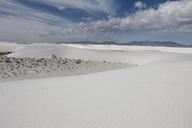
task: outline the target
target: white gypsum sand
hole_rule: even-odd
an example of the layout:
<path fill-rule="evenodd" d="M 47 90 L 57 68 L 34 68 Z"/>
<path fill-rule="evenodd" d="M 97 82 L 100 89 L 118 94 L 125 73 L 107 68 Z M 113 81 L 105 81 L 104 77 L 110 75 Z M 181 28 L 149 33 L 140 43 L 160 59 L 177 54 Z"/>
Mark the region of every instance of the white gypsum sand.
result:
<path fill-rule="evenodd" d="M 61 58 L 80 59 L 101 62 L 105 60 L 112 63 L 123 63 L 137 65 L 137 66 L 110 71 L 84 75 L 76 76 L 49 78 L 40 79 L 4 82 L 0 83 L 0 128 L 76 128 L 162 128 L 191 128 L 192 124 L 191 120 L 192 116 L 192 86 L 192 53 L 192 48 L 170 48 L 158 47 L 158 49 L 153 47 L 121 46 L 111 46 L 108 49 L 102 48 L 107 46 L 96 46 L 91 49 L 85 47 L 77 48 L 74 44 L 71 48 L 64 45 L 31 44 L 29 45 L 18 45 L 18 48 L 14 47 L 14 53 L 7 56 L 12 57 L 19 57 L 50 58 L 53 54 Z"/>

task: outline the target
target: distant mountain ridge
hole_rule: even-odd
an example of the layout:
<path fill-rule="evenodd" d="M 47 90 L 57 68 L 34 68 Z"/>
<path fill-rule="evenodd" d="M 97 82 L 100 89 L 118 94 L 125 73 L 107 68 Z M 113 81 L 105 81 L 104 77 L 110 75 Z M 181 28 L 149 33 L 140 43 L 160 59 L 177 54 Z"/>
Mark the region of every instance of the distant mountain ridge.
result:
<path fill-rule="evenodd" d="M 174 47 L 187 47 L 187 45 L 180 44 L 175 42 L 168 41 L 164 42 L 154 41 L 144 41 L 140 42 L 135 41 L 128 43 L 128 45 L 132 45 L 145 46 L 159 46 Z"/>
<path fill-rule="evenodd" d="M 135 46 L 156 46 L 171 47 L 192 47 L 192 45 L 188 45 L 180 44 L 175 42 L 169 41 L 134 41 L 126 43 L 120 43 L 109 41 L 100 42 L 88 41 L 79 41 L 75 42 L 57 42 L 57 44 L 63 44 L 61 43 L 70 44 L 89 44 L 104 45 L 120 45 Z"/>

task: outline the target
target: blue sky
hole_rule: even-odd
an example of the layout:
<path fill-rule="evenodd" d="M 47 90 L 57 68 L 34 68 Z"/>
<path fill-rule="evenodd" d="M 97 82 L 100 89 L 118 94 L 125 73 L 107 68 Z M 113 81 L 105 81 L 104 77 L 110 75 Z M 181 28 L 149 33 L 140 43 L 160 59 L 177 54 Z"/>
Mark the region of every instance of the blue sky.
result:
<path fill-rule="evenodd" d="M 81 41 L 85 40 L 94 41 L 114 41 L 123 43 L 123 42 L 147 40 L 164 41 L 174 41 L 187 44 L 192 44 L 192 0 L 69 0 L 0 0 L 0 40 L 3 41 L 26 42 L 49 42 L 72 41 Z"/>

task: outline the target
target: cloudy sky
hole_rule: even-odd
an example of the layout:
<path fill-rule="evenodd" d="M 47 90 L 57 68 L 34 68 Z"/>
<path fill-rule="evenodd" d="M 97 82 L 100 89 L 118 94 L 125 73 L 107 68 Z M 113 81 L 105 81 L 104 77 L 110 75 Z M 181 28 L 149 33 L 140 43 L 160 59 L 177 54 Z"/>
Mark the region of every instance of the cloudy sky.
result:
<path fill-rule="evenodd" d="M 49 42 L 72 41 L 114 41 L 124 43 L 122 42 L 149 40 L 164 41 L 174 41 L 187 44 L 192 44 L 192 0 L 117 0 L 0 0 L 0 41 L 29 42 Z"/>

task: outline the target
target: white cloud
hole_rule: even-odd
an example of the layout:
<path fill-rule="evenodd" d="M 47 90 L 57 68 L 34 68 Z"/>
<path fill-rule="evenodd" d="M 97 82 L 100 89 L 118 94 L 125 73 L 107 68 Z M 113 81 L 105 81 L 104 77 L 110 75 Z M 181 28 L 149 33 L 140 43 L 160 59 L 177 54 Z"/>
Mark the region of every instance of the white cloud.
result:
<path fill-rule="evenodd" d="M 82 39 L 87 37 L 90 36 L 91 33 L 85 32 L 80 29 L 77 25 L 70 24 L 61 26 L 57 26 L 46 24 L 42 22 L 34 21 L 23 19 L 12 17 L 14 18 L 0 18 L 0 39 L 4 41 L 20 41 L 32 42 L 36 41 L 45 42 L 55 42 L 59 40 L 73 40 Z"/>
<path fill-rule="evenodd" d="M 13 0 L 0 0 L 0 12 L 5 12 L 6 14 L 1 13 L 0 20 L 0 36 L 1 40 L 16 41 L 40 41 L 44 42 L 48 41 L 69 40 L 100 40 L 98 41 L 107 40 L 115 40 L 113 41 L 123 40 L 126 42 L 127 38 L 132 40 L 136 39 L 142 40 L 142 39 L 146 40 L 150 36 L 146 36 L 150 31 L 152 36 L 158 33 L 166 34 L 169 33 L 192 33 L 192 1 L 190 0 L 171 1 L 161 4 L 160 4 L 158 8 L 150 8 L 144 10 L 140 9 L 135 13 L 122 18 L 115 18 L 111 16 L 106 20 L 100 20 L 92 22 L 92 19 L 86 17 L 82 17 L 82 23 L 77 23 L 50 13 L 38 10 L 36 10 L 18 3 Z M 54 6 L 61 10 L 64 10 L 68 8 L 80 9 L 90 12 L 88 13 L 100 12 L 104 12 L 110 15 L 113 8 L 113 0 L 50 0 L 32 0 L 46 3 Z M 133 32 L 141 32 L 139 31 L 146 32 L 141 34 L 136 34 Z"/>
<path fill-rule="evenodd" d="M 61 39 L 62 40 L 68 40 L 83 39 L 94 36 L 94 33 L 90 33 L 87 31 L 82 31 L 82 30 L 79 25 L 75 22 L 65 18 L 66 17 L 60 17 L 51 13 L 46 12 L 44 11 L 33 9 L 20 3 L 13 0 L 0 0 L 0 36 L 1 40 L 5 40 L 12 41 L 16 40 L 19 41 L 44 41 L 48 40 L 48 41 Z M 68 8 L 80 9 L 83 10 L 88 11 L 88 13 L 101 12 L 112 14 L 111 8 L 112 10 L 113 0 L 69 0 L 71 1 L 65 0 L 32 0 L 34 1 L 53 6 L 57 7 L 60 10 L 64 10 Z M 90 20 L 83 18 L 86 21 L 90 21 Z"/>
<path fill-rule="evenodd" d="M 138 2 L 135 2 L 134 6 L 136 7 L 134 8 L 140 9 L 144 9 L 148 6 L 146 4 L 140 1 L 136 1 Z"/>
<path fill-rule="evenodd" d="M 115 13 L 114 3 L 113 0 L 32 0 L 34 1 L 46 3 L 46 4 L 57 7 L 59 9 L 63 8 L 62 7 L 66 8 L 70 8 L 84 10 L 90 12 L 102 12 L 110 14 L 113 13 L 111 14 Z"/>
<path fill-rule="evenodd" d="M 0 15 L 1 13 L 0 20 L 0 36 L 1 40 L 5 40 L 12 41 L 16 40 L 21 41 L 42 41 L 56 38 L 59 36 L 63 38 L 63 39 L 76 38 L 75 36 L 82 35 L 83 35 L 83 32 L 80 32 L 80 29 L 78 25 L 74 22 L 67 19 L 56 16 L 49 13 L 44 12 L 33 9 L 18 3 L 11 0 L 1 0 L 0 3 Z M 5 13 L 4 15 L 2 14 Z"/>
<path fill-rule="evenodd" d="M 56 16 L 49 13 L 44 12 L 29 8 L 29 7 L 23 5 L 18 3 L 11 0 L 1 0 L 0 5 L 0 13 L 2 12 L 6 13 L 5 15 L 0 17 L 1 18 L 5 18 L 6 20 L 6 17 L 16 17 L 21 19 L 30 20 L 32 22 L 34 21 L 50 23 L 51 25 L 51 21 L 53 23 L 59 23 L 63 22 L 64 23 L 69 22 L 67 23 L 72 22 L 72 21 Z"/>
<path fill-rule="evenodd" d="M 140 10 L 133 14 L 123 18 L 110 18 L 107 20 L 101 20 L 93 22 L 87 23 L 82 23 L 85 29 L 86 28 L 92 29 L 96 29 L 104 31 L 116 29 L 121 30 L 127 30 L 125 31 L 132 30 L 139 30 L 139 29 L 143 30 L 148 29 L 148 30 L 153 29 L 160 29 L 168 27 L 180 26 L 190 24 L 192 24 L 192 1 L 190 0 L 184 0 L 180 1 L 169 1 L 159 5 L 158 9 L 151 8 L 144 10 Z"/>

